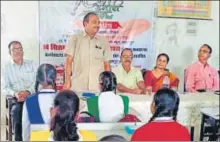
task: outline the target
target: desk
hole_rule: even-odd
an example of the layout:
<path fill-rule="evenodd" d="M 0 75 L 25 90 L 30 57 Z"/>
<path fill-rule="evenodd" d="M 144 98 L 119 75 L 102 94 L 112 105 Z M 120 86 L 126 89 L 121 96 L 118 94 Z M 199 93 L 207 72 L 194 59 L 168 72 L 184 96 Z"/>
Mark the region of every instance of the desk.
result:
<path fill-rule="evenodd" d="M 77 126 L 80 130 L 90 130 L 94 132 L 97 135 L 98 139 L 98 140 L 105 136 L 109 135 L 114 134 L 120 135 L 124 137 L 129 141 L 130 141 L 131 135 L 127 134 L 124 127 L 125 125 L 129 125 L 133 126 L 135 124 L 133 123 L 123 123 L 119 122 L 121 123 L 78 123 Z M 33 131 L 48 130 L 49 128 L 49 126 L 45 124 L 41 125 L 31 125 L 31 130 Z M 144 125 L 144 123 L 140 122 L 138 122 L 136 123 L 137 127 Z"/>
<path fill-rule="evenodd" d="M 201 120 L 201 116 L 200 109 L 206 107 L 219 107 L 219 95 L 217 95 L 213 93 L 207 92 L 203 92 L 205 93 L 193 93 L 179 94 L 180 98 L 179 111 L 178 109 L 177 121 L 188 128 L 193 128 L 193 129 L 191 129 L 191 133 L 194 133 L 194 128 L 199 132 L 200 128 Z M 127 95 L 129 98 L 129 113 L 134 114 L 143 122 L 148 122 L 152 115 L 150 111 L 150 105 L 152 101 L 153 97 L 153 95 L 149 96 L 150 95 L 138 95 L 134 94 L 118 93 L 120 95 Z M 87 108 L 85 101 L 81 101 L 81 110 L 86 110 Z M 200 138 L 197 137 L 195 140 Z"/>
<path fill-rule="evenodd" d="M 188 126 L 193 126 L 200 125 L 201 123 L 201 116 L 200 109 L 204 107 L 218 107 L 219 105 L 219 95 L 217 95 L 213 93 L 188 93 L 186 94 L 179 94 L 180 98 L 179 111 L 178 109 L 177 121 L 183 125 Z M 152 115 L 150 111 L 150 105 L 152 101 L 153 97 L 153 95 L 149 96 L 150 95 L 139 95 L 131 94 L 119 93 L 119 95 L 127 95 L 129 98 L 129 113 L 134 114 L 143 122 L 148 122 Z M 87 110 L 86 102 L 81 100 L 80 110 L 83 111 Z"/>

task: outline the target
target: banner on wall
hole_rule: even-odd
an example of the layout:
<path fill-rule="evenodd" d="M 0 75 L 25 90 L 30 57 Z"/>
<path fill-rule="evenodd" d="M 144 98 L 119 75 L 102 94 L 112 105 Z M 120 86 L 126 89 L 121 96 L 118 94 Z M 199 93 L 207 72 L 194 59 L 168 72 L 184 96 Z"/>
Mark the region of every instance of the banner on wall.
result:
<path fill-rule="evenodd" d="M 163 17 L 171 17 L 186 18 L 203 19 L 210 19 L 211 17 L 211 2 L 213 2 L 209 0 L 207 1 L 159 1 L 158 4 L 158 16 Z"/>
<path fill-rule="evenodd" d="M 57 80 L 58 90 L 62 89 L 63 81 L 63 73 L 65 56 L 64 51 L 66 42 L 69 36 L 73 34 L 77 33 L 83 30 L 82 20 L 85 15 L 89 12 L 94 12 L 98 14 L 100 18 L 100 29 L 98 34 L 105 36 L 108 40 L 110 44 L 110 48 L 112 52 L 112 59 L 110 62 L 112 67 L 117 66 L 120 62 L 120 53 L 123 48 L 131 48 L 134 54 L 133 65 L 140 68 L 144 68 L 148 69 L 153 62 L 155 55 L 155 51 L 152 46 L 153 34 L 152 28 L 153 18 L 153 3 L 149 2 L 139 1 L 138 3 L 134 1 L 125 1 L 121 0 L 115 1 L 84 1 L 39 1 L 40 9 L 40 63 L 49 63 L 55 65 L 58 71 L 58 75 Z"/>

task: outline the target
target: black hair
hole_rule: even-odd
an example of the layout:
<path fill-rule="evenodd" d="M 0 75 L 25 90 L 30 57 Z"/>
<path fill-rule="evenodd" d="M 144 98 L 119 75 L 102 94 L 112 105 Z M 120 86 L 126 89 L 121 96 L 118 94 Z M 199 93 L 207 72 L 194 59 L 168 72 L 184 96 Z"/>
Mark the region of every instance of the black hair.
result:
<path fill-rule="evenodd" d="M 106 136 L 100 139 L 99 141 L 127 141 L 125 138 L 119 135 L 108 135 L 110 136 Z"/>
<path fill-rule="evenodd" d="M 141 72 L 144 79 L 145 77 L 145 73 L 146 75 L 147 71 L 144 67 L 142 70 L 141 68 Z"/>
<path fill-rule="evenodd" d="M 128 50 L 129 52 L 130 50 L 133 56 L 133 52 L 132 49 L 128 48 L 124 48 L 121 52 L 121 56 L 122 56 L 124 51 Z"/>
<path fill-rule="evenodd" d="M 114 91 L 116 93 L 117 80 L 115 74 L 113 72 L 109 71 L 105 71 L 101 73 L 99 77 L 99 82 L 102 86 L 101 92 L 112 91 Z"/>
<path fill-rule="evenodd" d="M 168 63 L 170 59 L 169 60 L 169 56 L 165 53 L 162 53 L 157 56 L 157 61 L 161 56 L 165 56 L 167 61 L 167 63 Z"/>
<path fill-rule="evenodd" d="M 85 28 L 85 22 L 89 22 L 89 19 L 91 15 L 99 16 L 94 12 L 90 12 L 86 14 L 83 19 L 83 25 Z"/>
<path fill-rule="evenodd" d="M 210 45 L 206 44 L 203 44 L 203 46 L 205 46 L 211 51 L 209 53 L 211 54 L 212 53 L 212 49 Z"/>
<path fill-rule="evenodd" d="M 154 120 L 156 116 L 157 117 L 173 117 L 173 120 L 176 120 L 178 110 L 179 106 L 179 96 L 174 90 L 167 88 L 161 88 L 163 89 L 159 89 L 155 94 L 153 100 L 155 111 L 153 115 L 149 121 L 150 122 Z"/>
<path fill-rule="evenodd" d="M 157 56 L 157 61 L 161 56 L 165 56 L 166 57 L 167 63 L 168 65 L 169 60 L 170 60 L 168 55 L 166 53 L 162 53 Z M 169 69 L 166 69 L 164 70 L 169 72 Z M 154 68 L 155 70 L 157 66 L 155 66 Z"/>
<path fill-rule="evenodd" d="M 54 100 L 54 108 L 56 109 L 56 113 L 54 117 L 51 120 L 50 131 L 53 131 L 53 139 L 56 141 L 77 141 L 79 140 L 79 136 L 77 133 L 77 129 L 76 124 L 74 120 L 78 111 L 79 111 L 79 99 L 75 92 L 74 92 L 70 90 L 63 90 L 57 94 Z"/>
<path fill-rule="evenodd" d="M 21 48 L 22 48 L 22 46 L 21 42 L 17 41 L 11 41 L 8 45 L 9 53 L 12 53 L 10 51 L 12 43 L 13 44 L 20 44 Z"/>
<path fill-rule="evenodd" d="M 42 64 L 38 67 L 36 77 L 35 87 L 35 91 L 36 93 L 38 92 L 39 84 L 44 85 L 52 85 L 54 90 L 56 91 L 56 70 L 54 66 L 50 64 Z"/>

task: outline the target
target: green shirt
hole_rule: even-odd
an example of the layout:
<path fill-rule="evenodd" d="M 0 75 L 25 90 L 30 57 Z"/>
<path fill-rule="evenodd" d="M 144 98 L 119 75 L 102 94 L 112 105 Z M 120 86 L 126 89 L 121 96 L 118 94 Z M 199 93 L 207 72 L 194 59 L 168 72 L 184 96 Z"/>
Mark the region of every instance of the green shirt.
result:
<path fill-rule="evenodd" d="M 143 81 L 143 77 L 141 73 L 140 69 L 136 68 L 132 66 L 131 67 L 130 71 L 127 73 L 124 69 L 121 64 L 118 67 L 112 68 L 112 72 L 116 75 L 117 81 L 117 83 L 119 83 L 130 89 L 133 89 L 138 88 L 137 84 L 139 81 Z"/>

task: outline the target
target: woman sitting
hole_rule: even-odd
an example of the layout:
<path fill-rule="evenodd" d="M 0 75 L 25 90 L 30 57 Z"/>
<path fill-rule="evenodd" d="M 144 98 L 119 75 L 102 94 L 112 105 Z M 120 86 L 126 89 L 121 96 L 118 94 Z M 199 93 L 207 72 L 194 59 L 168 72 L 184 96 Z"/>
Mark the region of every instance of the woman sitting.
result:
<path fill-rule="evenodd" d="M 170 72 L 166 69 L 166 67 L 169 61 L 169 56 L 167 54 L 163 53 L 158 55 L 156 63 L 156 67 L 152 70 L 147 72 L 144 79 L 146 88 L 152 92 L 156 92 L 159 89 L 164 87 L 171 88 L 175 90 L 177 90 L 179 82 L 179 80 L 176 75 Z"/>
<path fill-rule="evenodd" d="M 77 95 L 72 91 L 68 90 L 64 90 L 60 92 L 59 92 L 55 98 L 54 100 L 53 109 L 52 107 L 50 111 L 51 115 L 50 130 L 44 131 L 40 131 L 32 132 L 31 136 L 31 140 L 34 141 L 48 141 L 46 140 L 53 141 L 97 141 L 97 137 L 96 136 L 93 132 L 84 130 L 79 130 L 76 125 L 75 120 L 77 119 L 79 108 L 79 99 Z"/>
<path fill-rule="evenodd" d="M 50 115 L 49 111 L 52 106 L 52 104 L 56 94 L 56 70 L 52 65 L 48 64 L 43 64 L 38 67 L 36 78 L 35 89 L 36 93 L 27 98 L 27 99 L 24 104 L 22 118 L 22 130 L 23 140 L 25 141 L 29 141 L 30 137 L 30 125 L 33 124 L 45 124 L 49 123 Z"/>
<path fill-rule="evenodd" d="M 109 71 L 105 71 L 101 73 L 99 77 L 100 88 L 101 92 L 98 98 L 98 105 L 100 122 L 118 122 L 124 115 L 124 104 L 121 96 L 117 95 L 116 94 L 116 90 L 117 82 L 116 77 L 114 73 Z"/>
<path fill-rule="evenodd" d="M 151 105 L 151 111 L 153 115 L 148 123 L 142 126 L 135 131 L 131 139 L 133 141 L 190 141 L 190 135 L 187 129 L 176 121 L 178 109 L 179 107 L 179 97 L 177 93 L 175 91 L 168 88 L 164 88 L 157 91 L 154 96 L 153 101 Z"/>

